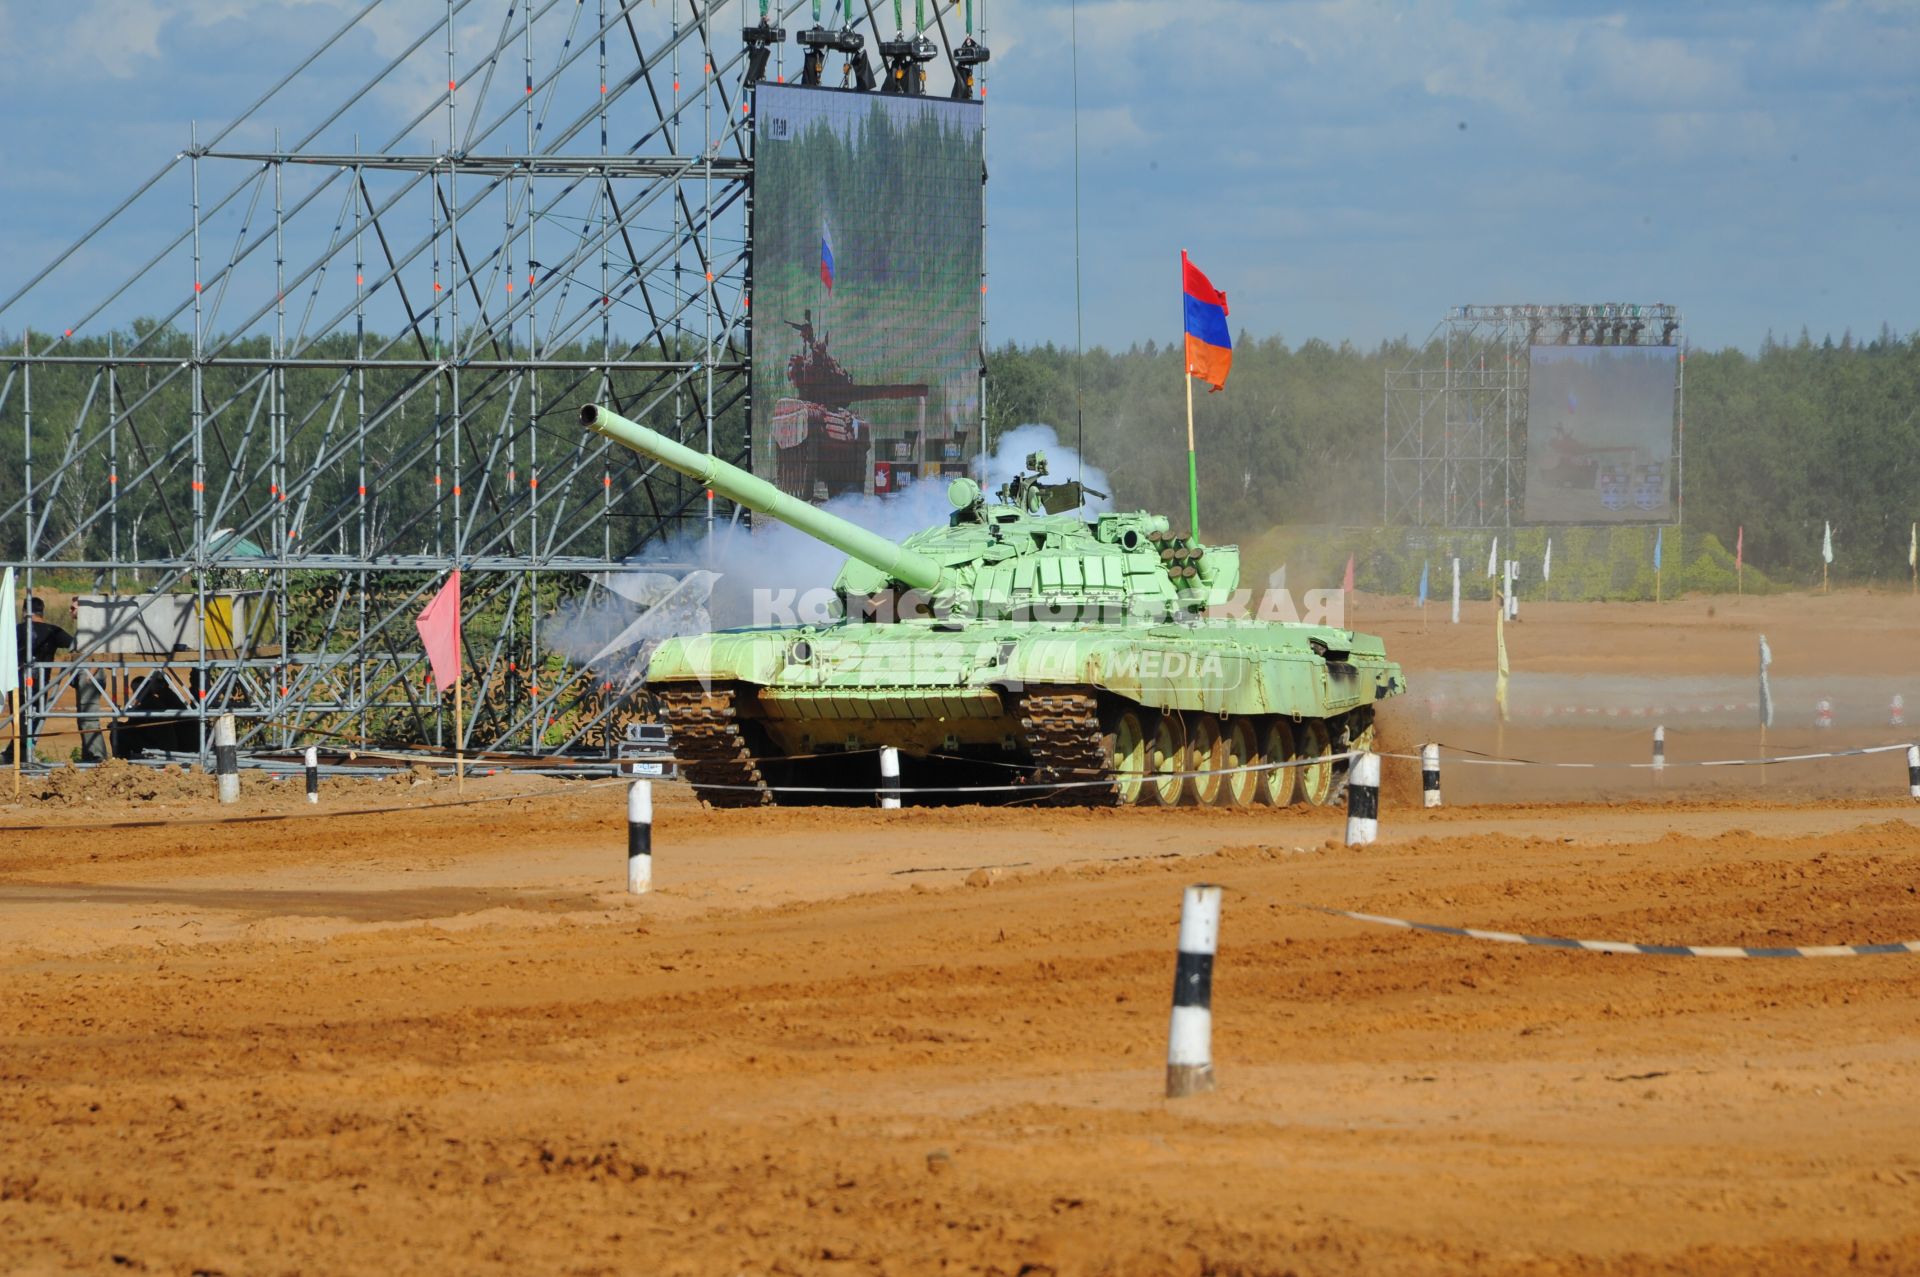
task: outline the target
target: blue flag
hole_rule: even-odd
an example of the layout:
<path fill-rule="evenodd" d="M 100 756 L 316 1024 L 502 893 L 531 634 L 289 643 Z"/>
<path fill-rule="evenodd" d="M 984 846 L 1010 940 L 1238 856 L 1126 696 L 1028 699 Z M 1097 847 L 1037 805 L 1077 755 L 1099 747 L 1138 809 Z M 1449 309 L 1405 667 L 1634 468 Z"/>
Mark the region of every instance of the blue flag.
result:
<path fill-rule="evenodd" d="M 1428 601 L 1429 593 L 1429 566 L 1427 562 L 1423 562 L 1422 574 L 1419 583 L 1419 603 L 1423 608 Z"/>
<path fill-rule="evenodd" d="M 1656 543 L 1653 553 L 1653 565 L 1657 573 L 1661 570 L 1662 560 L 1663 527 L 1656 530 Z"/>

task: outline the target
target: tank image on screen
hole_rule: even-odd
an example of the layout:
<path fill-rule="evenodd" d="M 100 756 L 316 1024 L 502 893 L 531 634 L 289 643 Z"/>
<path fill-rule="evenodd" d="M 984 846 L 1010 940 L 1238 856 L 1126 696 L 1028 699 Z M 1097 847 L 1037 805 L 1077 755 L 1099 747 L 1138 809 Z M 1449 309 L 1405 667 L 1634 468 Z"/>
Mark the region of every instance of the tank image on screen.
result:
<path fill-rule="evenodd" d="M 1524 519 L 1536 523 L 1666 522 L 1674 516 L 1672 467 L 1678 351 L 1676 347 L 1546 346 L 1532 346 L 1530 356 Z"/>
<path fill-rule="evenodd" d="M 962 474 L 978 444 L 983 186 L 980 103 L 762 83 L 755 104 L 752 427 L 754 470 L 790 494 L 818 502 L 848 491 L 890 493 L 925 477 Z"/>

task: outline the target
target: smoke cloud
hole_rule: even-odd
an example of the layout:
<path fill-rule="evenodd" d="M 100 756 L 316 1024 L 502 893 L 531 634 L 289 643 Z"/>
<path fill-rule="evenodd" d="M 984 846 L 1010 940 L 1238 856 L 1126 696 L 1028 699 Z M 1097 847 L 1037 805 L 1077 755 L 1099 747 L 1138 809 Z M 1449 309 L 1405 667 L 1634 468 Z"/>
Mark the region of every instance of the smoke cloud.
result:
<path fill-rule="evenodd" d="M 803 591 L 830 586 L 847 556 L 801 531 L 770 520 L 753 529 L 744 520 L 670 538 L 633 562 L 631 571 L 595 574 L 590 591 L 565 603 L 542 624 L 543 642 L 576 665 L 591 669 L 602 679 L 624 683 L 640 676 L 650 651 L 664 638 L 752 624 L 756 592 Z M 1053 427 L 1029 423 L 1004 432 L 983 464 L 977 457 L 971 470 L 990 496 L 1023 469 L 1029 453 L 1045 451 L 1051 483 L 1079 480 L 1088 488 L 1112 494 L 1107 474 L 1061 443 Z M 822 509 L 896 542 L 918 531 L 945 523 L 951 511 L 944 480 L 926 478 L 891 496 L 848 493 L 824 503 Z M 1096 513 L 1114 508 L 1112 496 L 1089 499 L 1084 509 Z"/>

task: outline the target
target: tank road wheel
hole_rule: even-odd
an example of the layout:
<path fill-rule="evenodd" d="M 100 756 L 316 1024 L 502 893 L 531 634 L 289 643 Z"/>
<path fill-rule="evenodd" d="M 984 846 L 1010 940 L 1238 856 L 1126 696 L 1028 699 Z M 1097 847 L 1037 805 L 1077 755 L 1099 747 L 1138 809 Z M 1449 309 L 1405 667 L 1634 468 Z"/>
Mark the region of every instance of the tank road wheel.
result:
<path fill-rule="evenodd" d="M 1296 787 L 1296 767 L 1270 767 L 1264 770 L 1248 774 L 1254 779 L 1256 800 L 1260 805 L 1284 807 L 1293 803 Z M 1290 724 L 1283 718 L 1276 716 L 1267 720 L 1257 761 L 1262 764 L 1285 763 L 1294 758 L 1294 739 Z"/>
<path fill-rule="evenodd" d="M 1118 715 L 1104 741 L 1109 762 L 1115 778 L 1115 788 L 1120 804 L 1131 806 L 1142 802 L 1149 757 L 1149 737 L 1143 711 L 1129 707 Z"/>
<path fill-rule="evenodd" d="M 1254 766 L 1261 762 L 1258 734 L 1254 720 L 1244 717 L 1231 718 L 1226 737 L 1226 754 L 1223 766 L 1229 769 Z M 1251 771 L 1229 771 L 1221 780 L 1219 802 L 1235 807 L 1245 807 L 1256 803 L 1262 773 Z"/>
<path fill-rule="evenodd" d="M 1179 805 L 1187 783 L 1180 775 L 1187 761 L 1187 734 L 1184 722 L 1178 711 L 1169 709 L 1159 714 L 1149 746 L 1145 802 L 1150 805 L 1171 807 Z"/>
<path fill-rule="evenodd" d="M 1317 807 L 1326 805 L 1332 798 L 1334 765 L 1329 756 L 1331 752 L 1330 738 L 1326 723 L 1317 719 L 1302 720 L 1298 730 L 1297 758 L 1314 761 L 1293 769 L 1297 776 L 1297 790 L 1299 799 L 1308 805 Z"/>
<path fill-rule="evenodd" d="M 1191 727 L 1184 771 L 1214 774 L 1192 775 L 1187 779 L 1182 801 L 1186 805 L 1213 806 L 1221 803 L 1226 779 L 1219 771 L 1228 766 L 1228 741 L 1217 715 L 1203 712 L 1197 714 Z"/>

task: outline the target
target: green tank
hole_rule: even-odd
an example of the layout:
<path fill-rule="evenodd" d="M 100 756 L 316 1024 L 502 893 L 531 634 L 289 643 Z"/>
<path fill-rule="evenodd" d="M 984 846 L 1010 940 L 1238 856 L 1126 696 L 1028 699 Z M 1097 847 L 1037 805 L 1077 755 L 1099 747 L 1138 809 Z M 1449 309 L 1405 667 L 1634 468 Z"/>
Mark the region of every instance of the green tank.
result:
<path fill-rule="evenodd" d="M 1146 512 L 1082 514 L 1079 484 L 1046 484 L 1040 455 L 990 502 L 971 478 L 951 482 L 949 520 L 896 543 L 784 493 L 767 481 L 596 406 L 586 405 L 581 423 L 751 510 L 792 525 L 849 555 L 835 583 L 841 617 L 827 624 L 745 628 L 668 639 L 653 652 L 644 681 L 663 706 L 682 771 L 705 801 L 720 806 L 836 801 L 873 782 L 875 747 L 898 748 L 904 787 L 922 790 L 991 786 L 981 797 L 1091 805 L 1276 805 L 1329 803 L 1342 786 L 1345 766 L 1336 756 L 1373 743 L 1375 702 L 1405 691 L 1404 677 L 1375 636 L 1324 626 L 1246 618 L 1237 547 L 1205 545 L 1174 535 L 1166 517 Z M 1298 767 L 1227 771 L 1278 760 L 1304 762 Z"/>

